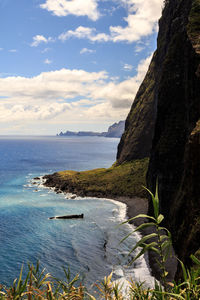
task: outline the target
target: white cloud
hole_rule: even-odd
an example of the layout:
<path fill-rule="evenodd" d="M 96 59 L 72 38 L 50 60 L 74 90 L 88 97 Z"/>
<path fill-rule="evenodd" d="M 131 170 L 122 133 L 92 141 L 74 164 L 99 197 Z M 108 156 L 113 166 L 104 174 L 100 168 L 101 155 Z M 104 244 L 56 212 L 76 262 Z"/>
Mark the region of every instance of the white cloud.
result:
<path fill-rule="evenodd" d="M 49 60 L 48 58 L 44 60 L 44 63 L 47 64 L 51 64 L 52 62 L 52 60 Z"/>
<path fill-rule="evenodd" d="M 31 43 L 31 47 L 37 47 L 39 44 L 44 43 L 46 44 L 50 42 L 53 42 L 53 38 L 49 37 L 50 38 L 47 38 L 42 35 L 37 35 L 33 37 L 33 42 Z"/>
<path fill-rule="evenodd" d="M 82 48 L 80 51 L 80 54 L 89 53 L 94 53 L 97 51 L 95 50 L 86 48 Z"/>
<path fill-rule="evenodd" d="M 72 37 L 75 37 L 80 39 L 84 38 L 94 42 L 98 41 L 99 42 L 106 42 L 110 40 L 110 38 L 107 34 L 103 33 L 96 33 L 96 29 L 95 28 L 91 28 L 87 27 L 79 26 L 75 31 L 69 30 L 68 31 L 61 34 L 58 38 L 63 41 L 64 41 Z"/>
<path fill-rule="evenodd" d="M 69 15 L 70 14 L 77 16 L 88 16 L 91 20 L 96 21 L 100 16 L 100 14 L 97 8 L 97 0 L 69 0 L 71 1 L 65 0 L 46 0 L 45 3 L 40 5 L 40 7 L 47 10 L 51 12 L 55 15 L 60 17 Z"/>
<path fill-rule="evenodd" d="M 163 3 L 163 0 L 127 0 L 128 6 L 128 16 L 124 19 L 127 23 L 127 27 L 115 26 L 110 26 L 110 30 L 113 42 L 126 41 L 131 42 L 139 40 L 143 37 L 151 34 L 157 30 L 157 22 L 161 14 L 162 7 Z"/>
<path fill-rule="evenodd" d="M 137 75 L 129 78 L 123 81 L 119 82 L 117 78 L 109 78 L 107 72 L 103 71 L 99 72 L 87 72 L 83 70 L 75 70 L 63 69 L 56 71 L 44 72 L 37 76 L 30 78 L 16 76 L 0 78 L 0 95 L 1 99 L 0 108 L 0 122 L 13 122 L 17 121 L 22 122 L 28 122 L 48 120 L 48 124 L 52 123 L 69 122 L 84 122 L 88 119 L 95 122 L 99 120 L 110 121 L 125 118 L 129 110 L 139 86 L 147 70 L 151 57 L 140 62 L 137 69 Z"/>
<path fill-rule="evenodd" d="M 106 42 L 110 41 L 115 42 L 120 42 L 124 41 L 130 43 L 140 40 L 143 37 L 150 35 L 157 30 L 157 22 L 161 14 L 163 0 L 126 0 L 121 1 L 128 6 L 127 13 L 127 17 L 124 18 L 127 24 L 125 27 L 119 26 L 109 26 L 109 34 L 103 33 L 98 33 L 95 28 L 80 26 L 74 30 L 69 30 L 61 34 L 58 38 L 63 41 L 72 37 L 83 39 L 88 39 L 93 42 Z"/>
<path fill-rule="evenodd" d="M 131 71 L 133 68 L 133 66 L 129 64 L 124 64 L 123 69 L 126 71 Z"/>
<path fill-rule="evenodd" d="M 4 50 L 2 49 L 4 48 L 0 48 L 0 51 Z"/>
<path fill-rule="evenodd" d="M 4 114 L 0 116 L 0 122 L 10 121 L 29 120 L 47 120 L 52 118 L 58 115 L 59 114 L 71 109 L 70 105 L 66 103 L 63 103 L 59 104 L 55 102 L 56 103 L 52 103 L 49 105 L 30 105 L 16 104 L 9 108 L 3 105 L 0 105 L 0 114 L 2 113 Z"/>
<path fill-rule="evenodd" d="M 78 70 L 60 69 L 62 70 L 48 72 L 44 72 L 37 76 L 30 78 L 22 77 L 18 76 L 16 77 L 12 77 L 0 78 L 0 96 L 8 95 L 12 101 L 13 97 L 19 98 L 22 100 L 19 102 L 36 101 L 42 101 L 45 99 L 49 101 L 56 99 L 63 98 L 68 99 L 76 97 L 80 95 L 84 96 L 90 94 L 90 88 L 91 84 L 94 86 L 98 86 L 102 84 L 102 81 L 106 80 L 108 76 L 105 71 L 97 72 L 87 72 L 83 70 Z"/>

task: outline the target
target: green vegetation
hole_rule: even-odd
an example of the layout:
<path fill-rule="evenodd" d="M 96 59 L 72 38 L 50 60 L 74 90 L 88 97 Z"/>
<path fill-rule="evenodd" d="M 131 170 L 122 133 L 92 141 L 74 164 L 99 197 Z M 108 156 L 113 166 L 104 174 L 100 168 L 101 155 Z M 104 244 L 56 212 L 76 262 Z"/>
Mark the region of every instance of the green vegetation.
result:
<path fill-rule="evenodd" d="M 131 254 L 136 248 L 141 248 L 141 250 L 132 261 L 133 262 L 146 252 L 150 250 L 157 254 L 157 262 L 160 268 L 161 272 L 160 271 L 161 277 L 161 282 L 166 288 L 167 284 L 167 277 L 168 273 L 166 269 L 166 262 L 172 249 L 172 244 L 171 235 L 169 231 L 165 228 L 160 226 L 160 225 L 164 219 L 163 215 L 159 213 L 158 185 L 157 183 L 155 197 L 149 190 L 145 188 L 150 194 L 152 199 L 154 211 L 154 217 L 149 215 L 141 214 L 137 216 L 130 219 L 124 223 L 134 220 L 138 218 L 145 218 L 149 221 L 138 226 L 133 232 L 140 231 L 146 228 L 151 227 L 153 232 L 142 237 L 130 251 Z M 130 234 L 122 240 L 123 242 Z"/>
<path fill-rule="evenodd" d="M 22 269 L 19 278 L 14 280 L 13 284 L 10 287 L 0 286 L 0 299 L 5 300 L 26 299 L 31 300 L 35 299 L 42 300 L 47 299 L 51 300 L 55 299 L 82 300 L 86 299 L 91 300 L 99 299 L 112 300 L 151 300 L 171 300 L 175 299 L 188 300 L 200 300 L 200 278 L 196 272 L 187 270 L 181 262 L 183 273 L 183 280 L 178 283 L 172 282 L 167 283 L 167 287 L 165 289 L 160 283 L 156 282 L 154 288 L 145 288 L 145 283 L 130 281 L 125 293 L 123 290 L 123 285 L 121 285 L 115 281 L 112 281 L 112 274 L 104 278 L 102 282 L 95 283 L 94 285 L 97 291 L 93 293 L 95 296 L 88 292 L 86 288 L 81 283 L 77 274 L 74 278 L 71 278 L 69 270 L 65 272 L 65 281 L 56 280 L 49 274 L 45 274 L 44 270 L 40 271 L 38 263 L 36 267 L 32 266 L 29 266 L 29 271 L 25 279 L 22 279 Z M 194 256 L 192 256 L 193 261 L 200 267 L 200 261 Z"/>
<path fill-rule="evenodd" d="M 144 158 L 146 159 L 136 160 L 129 162 L 122 163 L 121 165 L 114 165 L 107 169 L 97 169 L 86 171 L 81 172 L 71 171 L 63 171 L 57 173 L 60 178 L 61 182 L 65 182 L 72 186 L 79 191 L 83 192 L 85 196 L 86 195 L 107 196 L 105 197 L 113 196 L 111 197 L 118 196 L 132 197 L 135 196 L 144 197 L 146 194 L 142 186 L 146 185 L 146 174 L 148 166 L 148 158 Z"/>

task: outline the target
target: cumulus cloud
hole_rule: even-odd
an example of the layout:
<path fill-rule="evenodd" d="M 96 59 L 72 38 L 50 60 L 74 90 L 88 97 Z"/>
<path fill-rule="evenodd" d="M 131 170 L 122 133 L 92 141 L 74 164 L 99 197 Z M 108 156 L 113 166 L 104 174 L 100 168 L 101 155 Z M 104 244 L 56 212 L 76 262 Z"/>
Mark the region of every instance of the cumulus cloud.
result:
<path fill-rule="evenodd" d="M 33 37 L 33 42 L 31 43 L 31 47 L 37 47 L 39 44 L 44 43 L 46 44 L 53 41 L 53 38 L 49 37 L 50 38 L 47 38 L 42 35 L 37 35 Z"/>
<path fill-rule="evenodd" d="M 97 51 L 95 50 L 86 48 L 82 48 L 80 51 L 80 54 L 89 53 L 94 53 Z"/>
<path fill-rule="evenodd" d="M 108 75 L 105 71 L 97 72 L 87 72 L 83 70 L 78 70 L 60 69 L 62 70 L 48 72 L 44 72 L 37 76 L 30 78 L 22 77 L 18 76 L 16 77 L 12 77 L 0 78 L 0 96 L 6 95 L 11 98 L 15 97 L 19 97 L 23 101 L 39 101 L 44 99 L 48 100 L 52 100 L 61 98 L 66 99 L 73 98 L 82 95 L 84 96 L 90 94 L 90 88 L 91 84 L 94 86 L 101 85 L 104 80 L 107 79 Z"/>
<path fill-rule="evenodd" d="M 130 43 L 140 40 L 143 37 L 150 35 L 157 30 L 157 22 L 161 14 L 163 0 L 124 0 L 123 3 L 128 7 L 127 11 L 127 15 L 124 19 L 127 24 L 125 27 L 119 26 L 109 26 L 109 34 L 102 33 L 98 33 L 95 28 L 80 26 L 74 30 L 69 30 L 61 34 L 58 38 L 63 41 L 72 37 L 82 39 L 87 39 L 93 42 L 106 42 L 110 41 L 115 42 L 120 42 L 124 41 Z"/>
<path fill-rule="evenodd" d="M 70 104 L 64 103 L 59 104 L 57 103 L 52 103 L 48 106 L 44 105 L 25 105 L 21 104 L 13 105 L 12 107 L 8 108 L 4 105 L 0 105 L 0 122 L 10 121 L 29 120 L 46 120 L 51 119 L 59 114 L 71 109 L 71 108 Z"/>
<path fill-rule="evenodd" d="M 89 119 L 94 121 L 98 120 L 115 120 L 125 118 L 129 110 L 139 86 L 147 70 L 151 57 L 140 62 L 137 69 L 137 75 L 120 82 L 117 78 L 109 78 L 108 73 L 104 71 L 96 72 L 87 72 L 83 70 L 74 70 L 64 69 L 48 72 L 44 72 L 35 77 L 29 78 L 17 76 L 8 77 L 4 78 L 0 78 L 0 96 L 1 100 L 0 109 L 0 122 L 22 121 L 21 122 L 34 120 L 48 120 L 48 122 L 65 122 L 70 120 L 74 122 L 83 122 Z"/>
<path fill-rule="evenodd" d="M 151 34 L 157 30 L 157 21 L 161 15 L 161 11 L 163 3 L 163 0 L 127 0 L 126 3 L 128 3 L 128 16 L 124 19 L 127 23 L 127 27 L 117 26 L 111 26 L 110 31 L 112 38 L 113 42 L 126 41 L 131 42 L 139 40 L 143 37 Z"/>
<path fill-rule="evenodd" d="M 97 33 L 95 28 L 92 28 L 80 26 L 74 30 L 68 30 L 68 31 L 61 34 L 58 38 L 63 41 L 64 41 L 72 37 L 78 38 L 80 39 L 84 38 L 94 42 L 106 42 L 110 40 L 110 38 L 107 34 L 103 33 Z"/>
<path fill-rule="evenodd" d="M 94 21 L 96 21 L 100 16 L 100 14 L 97 7 L 97 0 L 69 0 L 71 1 L 65 0 L 46 0 L 45 3 L 41 4 L 40 7 L 46 10 L 51 12 L 55 15 L 61 17 L 66 16 L 70 14 L 77 16 L 88 16 L 88 18 Z"/>

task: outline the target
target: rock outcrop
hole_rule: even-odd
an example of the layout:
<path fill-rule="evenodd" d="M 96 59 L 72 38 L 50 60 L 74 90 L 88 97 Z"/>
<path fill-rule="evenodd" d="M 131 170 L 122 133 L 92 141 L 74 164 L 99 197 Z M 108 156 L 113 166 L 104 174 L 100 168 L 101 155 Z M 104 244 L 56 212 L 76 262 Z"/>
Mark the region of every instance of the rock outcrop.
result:
<path fill-rule="evenodd" d="M 119 145 L 117 158 L 119 164 L 125 161 L 150 155 L 150 160 L 147 178 L 148 187 L 154 192 L 157 178 L 158 180 L 161 212 L 165 215 L 165 224 L 172 233 L 175 250 L 179 257 L 187 264 L 189 255 L 200 248 L 200 161 L 200 0 L 167 0 L 165 4 L 162 17 L 159 22 L 159 31 L 157 43 L 157 50 L 154 55 L 148 72 L 139 90 L 130 112 L 126 121 L 125 132 Z"/>

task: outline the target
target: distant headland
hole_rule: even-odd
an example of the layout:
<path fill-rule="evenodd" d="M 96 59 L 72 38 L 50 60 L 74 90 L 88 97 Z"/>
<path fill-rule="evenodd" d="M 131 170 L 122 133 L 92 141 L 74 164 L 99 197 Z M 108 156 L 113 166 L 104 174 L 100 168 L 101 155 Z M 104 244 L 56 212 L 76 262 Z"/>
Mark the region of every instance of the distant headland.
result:
<path fill-rule="evenodd" d="M 67 131 L 63 133 L 62 131 L 56 136 L 93 136 L 106 137 L 117 138 L 121 138 L 122 135 L 124 131 L 125 125 L 125 121 L 120 121 L 117 123 L 115 123 L 108 128 L 107 132 L 101 132 L 83 131 L 75 132 L 71 131 Z"/>

